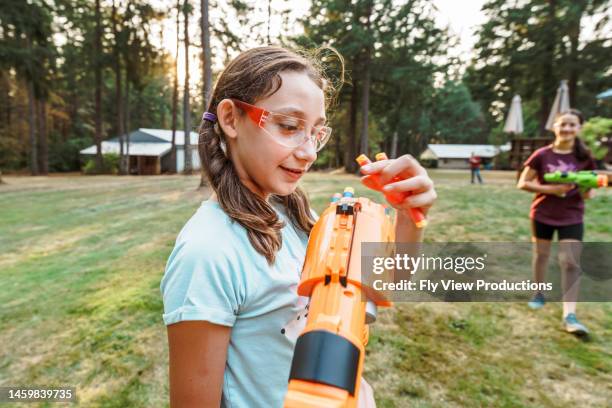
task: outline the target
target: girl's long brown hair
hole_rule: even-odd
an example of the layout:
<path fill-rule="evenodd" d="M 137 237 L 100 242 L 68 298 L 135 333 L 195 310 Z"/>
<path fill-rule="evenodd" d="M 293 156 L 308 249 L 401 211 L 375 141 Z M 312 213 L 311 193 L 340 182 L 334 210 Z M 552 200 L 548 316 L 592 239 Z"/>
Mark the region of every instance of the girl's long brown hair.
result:
<path fill-rule="evenodd" d="M 270 265 L 274 262 L 276 253 L 282 246 L 281 229 L 285 226 L 271 204 L 248 189 L 240 180 L 230 157 L 229 148 L 221 127 L 211 122 L 203 120 L 200 125 L 198 150 L 203 172 L 216 193 L 220 205 L 226 214 L 245 228 L 250 242 L 257 252 L 264 255 Z M 256 48 L 243 52 L 228 65 L 217 80 L 207 111 L 215 114 L 219 102 L 226 98 L 234 98 L 251 104 L 276 92 L 282 85 L 280 73 L 284 71 L 304 72 L 326 93 L 326 106 L 330 103 L 336 91 L 334 86 L 326 79 L 319 58 L 320 52 L 310 55 L 289 50 L 281 47 L 268 46 Z M 293 193 L 287 196 L 272 196 L 271 201 L 281 204 L 293 225 L 308 235 L 314 224 L 308 199 L 304 192 L 298 187 Z M 343 64 L 341 56 L 333 50 L 339 59 L 343 79 Z"/>

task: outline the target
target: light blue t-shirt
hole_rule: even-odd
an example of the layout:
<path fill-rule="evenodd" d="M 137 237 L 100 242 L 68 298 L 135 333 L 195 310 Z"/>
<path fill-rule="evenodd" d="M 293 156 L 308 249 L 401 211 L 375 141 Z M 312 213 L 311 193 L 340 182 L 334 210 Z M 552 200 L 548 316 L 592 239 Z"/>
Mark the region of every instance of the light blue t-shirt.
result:
<path fill-rule="evenodd" d="M 281 407 L 287 390 L 289 372 L 296 338 L 304 326 L 308 299 L 297 295 L 297 289 L 305 256 L 307 241 L 307 235 L 294 227 L 282 211 L 277 210 L 285 225 L 282 231 L 282 246 L 276 255 L 275 263 L 270 266 L 264 256 L 257 253 L 250 243 L 245 229 L 226 215 L 216 201 L 204 201 L 179 234 L 168 261 L 160 287 L 163 297 L 164 309 L 163 319 L 166 326 L 181 321 L 200 320 L 232 327 L 223 384 L 222 407 L 243 408 L 264 407 L 268 408 Z"/>

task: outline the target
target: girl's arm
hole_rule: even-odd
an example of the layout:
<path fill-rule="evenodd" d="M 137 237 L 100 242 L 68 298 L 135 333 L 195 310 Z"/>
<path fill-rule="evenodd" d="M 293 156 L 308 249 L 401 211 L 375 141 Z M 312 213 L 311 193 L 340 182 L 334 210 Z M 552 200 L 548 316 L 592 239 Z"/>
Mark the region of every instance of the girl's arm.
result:
<path fill-rule="evenodd" d="M 213 324 L 206 321 L 184 321 L 167 326 L 169 351 L 170 408 L 211 407 L 220 407 L 221 401 L 222 387 L 231 327 Z"/>
<path fill-rule="evenodd" d="M 562 196 L 576 187 L 572 184 L 540 184 L 537 179 L 537 172 L 532 168 L 526 165 L 521 174 L 517 184 L 517 188 L 530 192 L 555 195 Z"/>
<path fill-rule="evenodd" d="M 424 228 L 417 228 L 412 220 L 408 214 L 399 210 L 398 213 L 395 231 L 396 242 L 400 243 L 405 242 L 422 242 L 424 234 Z"/>

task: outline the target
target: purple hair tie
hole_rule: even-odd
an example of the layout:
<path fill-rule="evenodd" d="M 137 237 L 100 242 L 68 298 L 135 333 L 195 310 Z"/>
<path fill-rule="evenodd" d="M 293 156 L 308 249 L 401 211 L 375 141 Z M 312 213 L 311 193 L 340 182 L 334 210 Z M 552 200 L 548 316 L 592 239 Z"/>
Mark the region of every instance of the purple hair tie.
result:
<path fill-rule="evenodd" d="M 214 123 L 217 121 L 217 117 L 215 114 L 208 112 L 204 112 L 203 117 L 202 115 L 202 120 L 206 120 L 211 122 Z"/>

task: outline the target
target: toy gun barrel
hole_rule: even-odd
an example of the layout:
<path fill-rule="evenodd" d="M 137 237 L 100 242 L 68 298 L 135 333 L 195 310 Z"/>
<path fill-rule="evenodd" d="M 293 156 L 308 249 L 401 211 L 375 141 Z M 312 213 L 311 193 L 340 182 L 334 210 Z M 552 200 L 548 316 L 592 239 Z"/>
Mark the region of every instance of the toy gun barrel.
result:
<path fill-rule="evenodd" d="M 369 335 L 368 322 L 376 313 L 376 307 L 392 305 L 381 294 L 361 281 L 361 241 L 386 242 L 393 243 L 395 239 L 394 220 L 384 207 L 365 198 L 354 198 L 352 188 L 347 188 L 342 195 L 336 194 L 311 231 L 301 281 L 298 287 L 298 295 L 310 297 L 306 327 L 297 339 L 289 379 L 288 391 L 284 403 L 285 408 L 305 408 L 356 407 L 367 341 Z"/>
<path fill-rule="evenodd" d="M 418 208 L 410 208 L 410 214 L 411 218 L 417 228 L 424 228 L 427 224 L 427 220 L 422 210 Z M 402 202 L 409 193 L 387 192 L 382 192 L 391 203 L 397 204 Z M 360 154 L 356 159 L 360 166 L 363 166 L 372 162 L 365 154 Z M 378 175 L 371 175 L 372 179 L 377 183 L 381 192 L 383 186 Z M 383 151 L 375 156 L 377 161 L 389 159 Z M 390 182 L 395 182 L 402 180 L 398 177 L 394 177 Z"/>
<path fill-rule="evenodd" d="M 594 188 L 610 187 L 609 178 L 606 174 L 598 174 L 593 171 L 566 172 L 562 171 L 557 171 L 555 172 L 544 174 L 544 180 L 550 183 L 569 183 L 574 184 L 583 189 Z"/>

